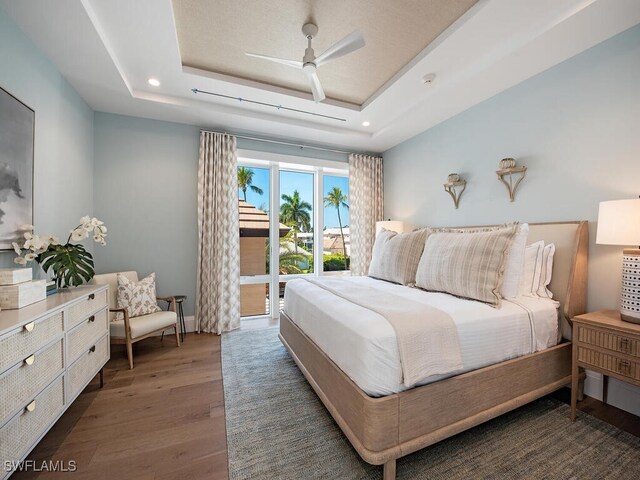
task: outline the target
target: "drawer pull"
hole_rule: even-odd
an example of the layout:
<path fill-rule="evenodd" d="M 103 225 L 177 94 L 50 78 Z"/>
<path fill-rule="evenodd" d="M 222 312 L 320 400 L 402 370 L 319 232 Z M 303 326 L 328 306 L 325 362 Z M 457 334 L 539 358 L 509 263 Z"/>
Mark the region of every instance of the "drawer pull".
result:
<path fill-rule="evenodd" d="M 25 408 L 25 410 L 29 412 L 33 412 L 35 409 L 36 405 L 36 401 L 34 399 L 32 402 L 28 404 Z"/>
<path fill-rule="evenodd" d="M 35 360 L 35 354 L 33 354 L 28 357 L 24 359 L 24 364 L 28 365 L 29 366 L 33 364 Z"/>
<path fill-rule="evenodd" d="M 28 332 L 32 332 L 33 331 L 35 326 L 35 322 L 34 321 L 24 325 L 24 330 Z"/>
<path fill-rule="evenodd" d="M 618 371 L 621 373 L 629 374 L 630 372 L 630 367 L 631 365 L 629 361 L 623 360 L 619 360 L 618 363 Z"/>
<path fill-rule="evenodd" d="M 95 294 L 91 293 L 93 294 L 89 294 L 88 299 L 89 300 L 94 300 L 95 298 Z"/>
<path fill-rule="evenodd" d="M 89 353 L 91 353 L 95 352 L 96 348 L 96 346 L 94 345 L 89 349 Z"/>
<path fill-rule="evenodd" d="M 630 343 L 628 338 L 621 338 L 619 343 L 619 347 L 622 352 L 627 353 L 629 352 L 630 347 Z"/>
<path fill-rule="evenodd" d="M 93 315 L 88 318 L 88 322 L 91 323 L 95 321 L 95 315 Z"/>

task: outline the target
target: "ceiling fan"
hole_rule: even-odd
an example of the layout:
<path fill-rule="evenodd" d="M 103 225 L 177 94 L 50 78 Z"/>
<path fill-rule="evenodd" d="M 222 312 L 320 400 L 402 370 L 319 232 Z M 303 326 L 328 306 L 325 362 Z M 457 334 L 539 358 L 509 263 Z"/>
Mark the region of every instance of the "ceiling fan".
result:
<path fill-rule="evenodd" d="M 318 33 L 318 28 L 315 24 L 307 23 L 302 28 L 302 32 L 307 40 L 308 44 L 302 61 L 283 59 L 275 57 L 247 52 L 245 55 L 278 63 L 303 70 L 309 79 L 314 100 L 317 104 L 325 99 L 325 95 L 316 71 L 323 64 L 362 48 L 365 44 L 364 38 L 359 31 L 355 31 L 333 45 L 316 58 L 312 45 L 312 39 Z"/>

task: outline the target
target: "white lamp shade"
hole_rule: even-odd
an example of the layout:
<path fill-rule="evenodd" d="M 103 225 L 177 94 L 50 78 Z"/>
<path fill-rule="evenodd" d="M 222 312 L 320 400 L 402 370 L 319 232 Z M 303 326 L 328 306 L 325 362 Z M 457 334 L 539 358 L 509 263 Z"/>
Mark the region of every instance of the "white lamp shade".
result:
<path fill-rule="evenodd" d="M 407 222 L 399 221 L 388 220 L 386 221 L 380 221 L 376 222 L 376 237 L 383 228 L 387 230 L 392 231 L 399 233 L 403 233 L 410 232 L 415 230 L 415 226 Z"/>
<path fill-rule="evenodd" d="M 640 199 L 629 199 L 627 200 L 620 200 L 600 202 L 598 219 L 596 243 L 608 245 L 635 246 L 640 245 Z"/>

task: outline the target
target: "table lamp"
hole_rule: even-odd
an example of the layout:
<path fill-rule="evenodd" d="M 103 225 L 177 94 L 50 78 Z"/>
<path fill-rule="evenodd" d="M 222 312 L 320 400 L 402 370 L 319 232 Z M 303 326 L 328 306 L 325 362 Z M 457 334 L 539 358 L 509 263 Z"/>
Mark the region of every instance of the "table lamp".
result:
<path fill-rule="evenodd" d="M 600 202 L 598 219 L 596 243 L 607 245 L 636 246 L 640 245 L 640 199 L 629 199 Z M 621 320 L 640 324 L 640 247 L 636 249 L 623 249 L 623 258 L 622 289 L 621 300 Z"/>

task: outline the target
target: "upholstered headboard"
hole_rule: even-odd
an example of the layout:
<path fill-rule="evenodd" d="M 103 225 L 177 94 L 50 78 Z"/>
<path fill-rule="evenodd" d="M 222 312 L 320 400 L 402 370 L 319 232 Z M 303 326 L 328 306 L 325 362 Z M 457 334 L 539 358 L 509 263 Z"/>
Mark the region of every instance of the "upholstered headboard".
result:
<path fill-rule="evenodd" d="M 550 289 L 553 293 L 553 298 L 560 302 L 560 318 L 567 321 L 562 323 L 562 333 L 565 338 L 570 338 L 569 324 L 574 316 L 586 313 L 587 282 L 588 242 L 588 222 L 584 221 L 574 222 L 540 223 L 530 224 L 528 243 L 542 240 L 546 243 L 554 243 L 556 247 L 554 257 L 553 274 Z"/>

